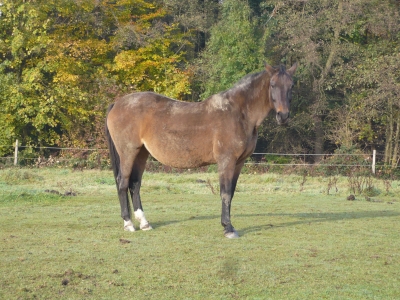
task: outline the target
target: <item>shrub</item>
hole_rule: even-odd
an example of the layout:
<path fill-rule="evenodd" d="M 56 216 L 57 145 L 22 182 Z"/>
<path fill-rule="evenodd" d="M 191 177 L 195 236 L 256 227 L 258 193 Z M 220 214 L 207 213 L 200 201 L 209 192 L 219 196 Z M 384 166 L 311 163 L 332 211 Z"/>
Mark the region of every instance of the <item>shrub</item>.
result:
<path fill-rule="evenodd" d="M 354 146 L 348 147 L 342 146 L 334 151 L 334 155 L 326 158 L 321 161 L 318 168 L 318 172 L 326 176 L 331 176 L 340 175 L 347 176 L 351 173 L 354 173 L 356 169 L 358 173 L 361 172 L 366 173 L 366 175 L 370 174 L 370 170 L 371 162 L 368 156 L 366 155 L 360 150 Z"/>

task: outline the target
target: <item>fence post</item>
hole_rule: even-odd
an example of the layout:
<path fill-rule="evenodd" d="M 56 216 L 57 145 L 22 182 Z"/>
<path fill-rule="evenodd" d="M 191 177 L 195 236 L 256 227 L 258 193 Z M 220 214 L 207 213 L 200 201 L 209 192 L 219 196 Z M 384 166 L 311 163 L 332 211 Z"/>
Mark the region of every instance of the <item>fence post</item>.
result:
<path fill-rule="evenodd" d="M 375 174 L 376 157 L 376 150 L 373 150 L 372 166 L 372 173 Z"/>
<path fill-rule="evenodd" d="M 14 165 L 16 166 L 18 162 L 18 139 L 16 139 L 15 146 L 14 161 Z"/>

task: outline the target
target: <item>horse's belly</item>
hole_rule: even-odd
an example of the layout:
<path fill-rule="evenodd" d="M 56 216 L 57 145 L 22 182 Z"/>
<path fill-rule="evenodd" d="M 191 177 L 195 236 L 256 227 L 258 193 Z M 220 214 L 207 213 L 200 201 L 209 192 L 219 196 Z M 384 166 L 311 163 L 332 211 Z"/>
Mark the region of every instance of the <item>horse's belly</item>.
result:
<path fill-rule="evenodd" d="M 212 145 L 205 142 L 203 143 L 195 143 L 195 141 L 188 142 L 184 141 L 180 141 L 175 143 L 172 141 L 165 143 L 160 141 L 153 143 L 145 143 L 146 148 L 155 159 L 165 165 L 177 168 L 195 168 L 216 163 L 216 162 L 213 156 Z"/>

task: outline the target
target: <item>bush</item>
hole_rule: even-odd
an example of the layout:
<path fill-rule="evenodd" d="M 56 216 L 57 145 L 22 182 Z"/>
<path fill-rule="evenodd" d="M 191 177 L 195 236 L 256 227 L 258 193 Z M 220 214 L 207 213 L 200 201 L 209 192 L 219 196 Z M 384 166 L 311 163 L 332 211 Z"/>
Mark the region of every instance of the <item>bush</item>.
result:
<path fill-rule="evenodd" d="M 343 146 L 334 151 L 334 155 L 330 156 L 323 160 L 319 163 L 318 172 L 326 176 L 333 176 L 338 175 L 349 176 L 349 174 L 353 174 L 355 171 L 365 173 L 365 175 L 369 175 L 371 173 L 370 169 L 371 165 L 371 161 L 367 155 L 366 155 L 360 150 L 354 146 L 348 147 Z"/>
<path fill-rule="evenodd" d="M 264 156 L 265 162 L 269 163 L 270 164 L 288 164 L 292 163 L 292 158 L 289 156 L 285 156 L 268 154 Z"/>

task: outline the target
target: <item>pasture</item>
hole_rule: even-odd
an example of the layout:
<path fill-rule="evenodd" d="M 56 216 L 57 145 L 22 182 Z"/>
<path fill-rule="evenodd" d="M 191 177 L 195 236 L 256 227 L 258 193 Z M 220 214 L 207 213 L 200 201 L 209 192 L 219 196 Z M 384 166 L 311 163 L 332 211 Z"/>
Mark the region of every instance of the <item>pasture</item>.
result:
<path fill-rule="evenodd" d="M 348 202 L 349 184 L 346 177 L 337 177 L 334 188 L 326 191 L 332 182 L 329 178 L 271 174 L 241 174 L 232 206 L 232 220 L 241 237 L 233 240 L 224 239 L 220 222 L 221 205 L 217 189 L 218 176 L 214 173 L 185 173 L 179 174 L 145 173 L 143 178 L 142 199 L 146 215 L 155 230 L 149 231 L 124 232 L 112 171 L 87 170 L 83 172 L 54 168 L 50 169 L 0 169 L 0 299 L 268 299 L 400 299 L 400 181 L 384 182 L 373 178 L 374 196 L 356 195 L 356 200 Z"/>

